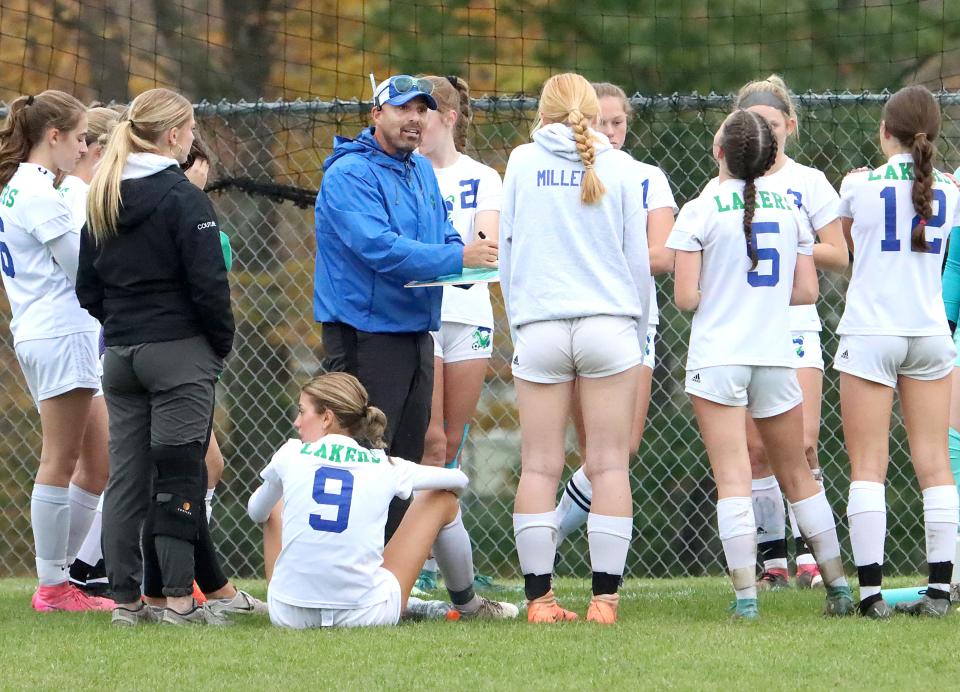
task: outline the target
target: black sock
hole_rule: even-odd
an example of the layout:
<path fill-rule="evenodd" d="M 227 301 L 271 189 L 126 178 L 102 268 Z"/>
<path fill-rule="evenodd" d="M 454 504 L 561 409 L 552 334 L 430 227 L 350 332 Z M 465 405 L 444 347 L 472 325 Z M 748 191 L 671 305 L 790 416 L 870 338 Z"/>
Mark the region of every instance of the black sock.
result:
<path fill-rule="evenodd" d="M 787 555 L 787 546 L 786 539 L 776 539 L 778 540 L 769 541 L 758 544 L 758 557 L 762 563 L 769 560 L 778 559 L 786 559 Z"/>
<path fill-rule="evenodd" d="M 867 597 L 859 602 L 858 609 L 861 615 L 865 615 L 869 607 L 882 599 L 881 593 L 877 593 Z"/>
<path fill-rule="evenodd" d="M 537 575 L 533 574 L 524 574 L 525 589 L 525 593 L 527 600 L 533 600 L 543 596 L 551 590 L 552 574 Z"/>
<path fill-rule="evenodd" d="M 621 575 L 612 574 L 600 572 L 592 572 L 592 590 L 594 595 L 612 594 L 616 594 L 622 581 Z"/>

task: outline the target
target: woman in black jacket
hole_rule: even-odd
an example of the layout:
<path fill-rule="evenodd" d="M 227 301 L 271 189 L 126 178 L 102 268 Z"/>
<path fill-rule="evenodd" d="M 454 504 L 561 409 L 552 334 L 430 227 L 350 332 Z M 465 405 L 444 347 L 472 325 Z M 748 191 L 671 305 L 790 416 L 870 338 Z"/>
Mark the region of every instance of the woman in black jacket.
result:
<path fill-rule="evenodd" d="M 216 214 L 205 194 L 188 180 L 179 166 L 190 150 L 195 122 L 190 101 L 167 89 L 152 89 L 135 98 L 113 133 L 91 185 L 87 210 L 87 224 L 82 233 L 77 288 L 79 303 L 103 324 L 106 347 L 103 384 L 110 418 L 110 476 L 103 503 L 103 544 L 108 576 L 116 605 L 112 621 L 129 625 L 154 619 L 152 611 L 142 605 L 140 535 L 143 528 L 145 552 L 155 549 L 167 602 L 163 622 L 223 624 L 221 616 L 193 602 L 194 545 L 207 530 L 204 512 L 205 478 L 203 459 L 212 421 L 215 381 L 233 344 L 234 324 Z"/>

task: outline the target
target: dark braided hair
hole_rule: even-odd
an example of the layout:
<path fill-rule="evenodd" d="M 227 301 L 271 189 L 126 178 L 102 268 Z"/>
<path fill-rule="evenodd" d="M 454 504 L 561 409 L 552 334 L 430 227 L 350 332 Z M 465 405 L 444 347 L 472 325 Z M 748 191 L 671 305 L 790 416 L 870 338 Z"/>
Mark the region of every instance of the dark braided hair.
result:
<path fill-rule="evenodd" d="M 758 260 L 757 253 L 752 242 L 752 224 L 756 206 L 756 190 L 755 179 L 762 176 L 775 162 L 778 150 L 778 143 L 768 122 L 762 117 L 750 111 L 739 109 L 731 114 L 724 123 L 720 141 L 720 147 L 724 153 L 727 168 L 732 176 L 745 181 L 744 196 L 743 228 L 748 256 L 751 261 L 751 270 L 757 267 Z"/>
<path fill-rule="evenodd" d="M 888 100 L 883 111 L 883 118 L 887 132 L 894 136 L 903 146 L 909 148 L 913 157 L 914 182 L 912 188 L 912 201 L 920 222 L 912 229 L 911 246 L 916 251 L 928 251 L 929 245 L 925 236 L 925 224 L 933 215 L 932 205 L 933 193 L 933 158 L 936 153 L 934 142 L 941 126 L 941 115 L 938 102 L 925 86 L 916 85 L 902 88 Z"/>

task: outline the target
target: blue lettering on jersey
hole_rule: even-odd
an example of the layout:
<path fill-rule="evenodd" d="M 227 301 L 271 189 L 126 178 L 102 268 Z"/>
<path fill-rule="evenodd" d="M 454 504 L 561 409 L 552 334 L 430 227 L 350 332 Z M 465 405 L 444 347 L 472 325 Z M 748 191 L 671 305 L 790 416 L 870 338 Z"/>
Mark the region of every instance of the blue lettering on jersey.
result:
<path fill-rule="evenodd" d="M 477 208 L 477 195 L 480 181 L 477 179 L 468 179 L 459 181 L 459 185 L 462 189 L 460 197 L 461 209 Z"/>
<path fill-rule="evenodd" d="M 564 169 L 558 170 L 544 169 L 537 172 L 537 187 L 578 187 L 581 185 L 584 171 L 580 170 L 568 170 Z"/>
<path fill-rule="evenodd" d="M 15 270 L 12 256 L 6 243 L 0 240 L 0 270 L 7 276 L 11 278 L 15 278 Z M 0 218 L 0 233 L 4 233 L 4 226 L 2 218 Z"/>
<path fill-rule="evenodd" d="M 802 198 L 802 193 L 788 188 L 787 193 L 795 197 L 795 201 L 796 207 L 799 209 L 803 209 Z"/>
<path fill-rule="evenodd" d="M 315 474 L 312 497 L 317 504 L 337 507 L 337 513 L 336 518 L 331 520 L 325 519 L 319 514 L 309 514 L 309 524 L 314 530 L 326 532 L 341 533 L 347 528 L 351 506 L 354 483 L 354 476 L 349 470 L 340 468 L 320 467 Z M 338 493 L 329 492 L 325 489 L 327 480 L 340 480 L 340 489 Z"/>

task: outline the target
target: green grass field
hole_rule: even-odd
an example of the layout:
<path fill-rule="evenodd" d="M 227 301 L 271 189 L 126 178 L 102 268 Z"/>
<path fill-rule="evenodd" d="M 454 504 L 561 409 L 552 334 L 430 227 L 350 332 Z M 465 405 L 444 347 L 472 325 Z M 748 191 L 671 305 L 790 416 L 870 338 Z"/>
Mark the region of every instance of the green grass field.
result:
<path fill-rule="evenodd" d="M 755 624 L 729 622 L 725 609 L 732 596 L 727 580 L 719 578 L 629 581 L 623 586 L 619 624 L 605 628 L 581 622 L 535 627 L 522 620 L 508 623 L 437 622 L 404 624 L 399 627 L 359 630 L 290 632 L 273 629 L 265 618 L 240 619 L 229 629 L 146 627 L 131 629 L 110 628 L 108 614 L 35 614 L 28 606 L 34 584 L 26 579 L 0 580 L 0 689 L 304 689 L 608 689 L 948 689 L 960 679 L 960 613 L 938 622 L 899 617 L 887 622 L 824 619 L 819 613 L 824 592 L 795 590 L 761 595 L 762 620 Z M 561 579 L 556 588 L 563 604 L 582 614 L 590 595 L 587 581 Z M 259 596 L 265 596 L 262 581 L 240 584 Z M 918 584 L 918 579 L 889 580 L 892 587 Z"/>

